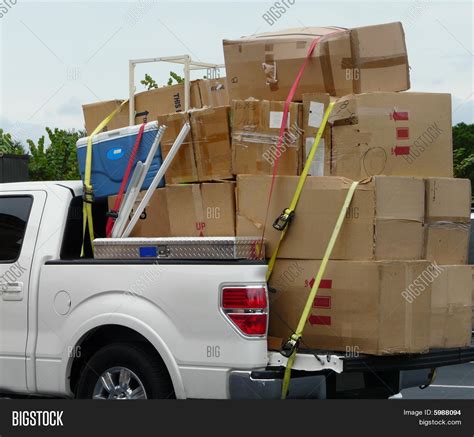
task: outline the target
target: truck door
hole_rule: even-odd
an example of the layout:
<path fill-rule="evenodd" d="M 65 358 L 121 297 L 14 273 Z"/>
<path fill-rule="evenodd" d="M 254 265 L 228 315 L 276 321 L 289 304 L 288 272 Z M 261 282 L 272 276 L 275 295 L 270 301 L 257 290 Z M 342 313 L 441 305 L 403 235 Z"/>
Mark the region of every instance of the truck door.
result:
<path fill-rule="evenodd" d="M 31 268 L 42 215 L 47 193 L 41 191 L 27 192 L 13 191 L 11 192 L 0 192 L 0 391 L 8 391 L 23 392 L 27 391 L 26 380 L 26 348 L 28 328 L 28 296 Z"/>

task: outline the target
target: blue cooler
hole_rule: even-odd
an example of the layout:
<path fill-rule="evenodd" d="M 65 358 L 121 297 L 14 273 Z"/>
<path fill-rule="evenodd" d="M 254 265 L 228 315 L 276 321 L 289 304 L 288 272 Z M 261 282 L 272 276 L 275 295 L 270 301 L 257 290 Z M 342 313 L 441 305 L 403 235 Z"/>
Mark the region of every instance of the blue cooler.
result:
<path fill-rule="evenodd" d="M 93 138 L 92 149 L 92 159 L 91 180 L 95 198 L 105 197 L 118 194 L 138 133 L 141 125 L 136 125 L 98 134 Z M 127 186 L 131 179 L 137 162 L 140 161 L 145 162 L 158 131 L 158 121 L 153 121 L 146 125 Z M 158 171 L 162 163 L 161 149 L 159 146 L 141 189 L 147 189 Z M 88 138 L 82 138 L 77 143 L 77 154 L 81 176 L 84 181 L 87 146 Z M 164 179 L 159 185 L 164 187 Z"/>

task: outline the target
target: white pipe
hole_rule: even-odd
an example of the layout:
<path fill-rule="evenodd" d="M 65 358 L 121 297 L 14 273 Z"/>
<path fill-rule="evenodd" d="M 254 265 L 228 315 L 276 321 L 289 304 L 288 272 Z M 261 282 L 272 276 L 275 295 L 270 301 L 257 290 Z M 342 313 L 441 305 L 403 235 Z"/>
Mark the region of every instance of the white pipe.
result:
<path fill-rule="evenodd" d="M 114 224 L 111 235 L 112 238 L 117 238 L 123 230 L 127 221 L 127 220 L 131 213 L 134 204 L 139 192 L 136 188 L 138 186 L 137 182 L 144 172 L 144 166 L 142 162 L 138 161 L 128 187 L 123 201 L 122 206 L 119 211 L 119 214 Z"/>
<path fill-rule="evenodd" d="M 184 69 L 185 81 L 185 111 L 188 111 L 190 108 L 190 66 L 191 58 L 187 55 L 185 59 Z"/>
<path fill-rule="evenodd" d="M 151 198 L 179 150 L 186 137 L 190 131 L 190 124 L 186 122 L 177 137 L 170 151 L 166 157 L 142 200 L 136 210 L 127 227 L 121 236 L 122 238 L 126 238 L 130 235 L 140 216 L 148 204 Z"/>
<path fill-rule="evenodd" d="M 145 163 L 138 162 L 131 179 L 123 202 L 123 206 L 119 212 L 119 216 L 115 222 L 112 232 L 112 237 L 117 237 L 121 235 L 126 224 L 127 219 L 130 215 L 145 179 L 148 173 L 161 141 L 167 126 L 163 125 L 159 127 L 153 143 L 148 153 Z"/>
<path fill-rule="evenodd" d="M 134 98 L 135 92 L 135 65 L 134 61 L 129 61 L 129 126 L 131 126 L 135 125 L 135 102 Z"/>

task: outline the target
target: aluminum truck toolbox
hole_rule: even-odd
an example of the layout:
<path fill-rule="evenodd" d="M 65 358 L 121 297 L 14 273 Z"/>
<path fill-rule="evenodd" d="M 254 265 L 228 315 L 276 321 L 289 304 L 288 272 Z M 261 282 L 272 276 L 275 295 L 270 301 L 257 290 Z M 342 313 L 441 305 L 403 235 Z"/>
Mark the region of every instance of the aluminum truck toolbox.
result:
<path fill-rule="evenodd" d="M 182 237 L 180 238 L 125 238 L 95 239 L 93 243 L 94 247 L 94 258 L 99 259 L 192 259 L 196 260 L 205 259 L 264 259 L 264 249 L 260 250 L 262 239 L 253 237 L 213 237 L 209 238 L 203 237 L 198 238 Z"/>

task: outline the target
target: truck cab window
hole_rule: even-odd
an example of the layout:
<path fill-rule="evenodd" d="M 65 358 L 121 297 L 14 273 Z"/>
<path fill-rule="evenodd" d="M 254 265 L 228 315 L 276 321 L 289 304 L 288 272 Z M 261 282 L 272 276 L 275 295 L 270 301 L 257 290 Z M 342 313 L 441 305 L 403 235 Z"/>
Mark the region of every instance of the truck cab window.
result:
<path fill-rule="evenodd" d="M 28 196 L 10 196 L 6 197 L 0 197 L 0 263 L 13 263 L 19 258 L 27 225 L 28 219 L 33 201 L 32 197 Z"/>
<path fill-rule="evenodd" d="M 60 255 L 61 259 L 80 259 L 83 237 L 83 201 L 81 196 L 77 196 L 72 199 L 68 210 L 68 214 Z M 96 200 L 93 205 L 93 217 L 95 237 L 100 238 L 105 236 L 105 229 L 107 206 L 107 198 Z M 84 249 L 84 257 L 89 259 L 93 257 L 88 230 L 86 230 Z"/>

